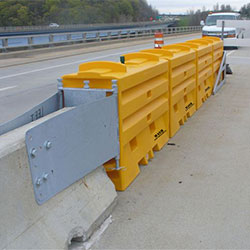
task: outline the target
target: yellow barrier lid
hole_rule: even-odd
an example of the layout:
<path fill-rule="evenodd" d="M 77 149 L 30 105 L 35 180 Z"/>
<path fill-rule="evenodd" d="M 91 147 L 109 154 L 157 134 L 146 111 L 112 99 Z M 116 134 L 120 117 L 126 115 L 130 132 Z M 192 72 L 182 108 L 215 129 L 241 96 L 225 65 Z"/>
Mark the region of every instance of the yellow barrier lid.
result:
<path fill-rule="evenodd" d="M 118 79 L 124 76 L 127 72 L 127 67 L 121 63 L 105 61 L 98 61 L 96 62 L 90 62 L 79 65 L 79 70 L 77 73 L 64 75 L 62 78 L 63 87 L 76 88 L 83 88 L 84 86 L 84 81 L 87 80 L 91 80 L 89 84 L 90 88 L 105 88 L 109 89 L 112 87 L 111 80 L 114 79 Z"/>
<path fill-rule="evenodd" d="M 111 73 L 123 73 L 127 72 L 126 66 L 122 64 L 114 62 L 104 61 L 101 61 L 97 62 L 92 62 L 84 63 L 79 65 L 79 70 L 78 74 L 84 73 L 85 74 L 93 74 L 93 73 L 99 76 L 99 75 L 104 74 Z"/>
<path fill-rule="evenodd" d="M 63 79 L 76 78 L 100 78 L 100 77 L 110 73 L 117 74 L 123 74 L 127 72 L 127 69 L 125 65 L 119 63 L 106 61 L 101 61 L 97 62 L 92 62 L 84 63 L 79 65 L 79 70 L 77 73 L 65 75 L 62 77 Z"/>
<path fill-rule="evenodd" d="M 200 39 L 196 39 L 187 41 L 187 43 L 194 43 L 200 45 L 209 45 L 213 44 L 213 41 L 208 39 L 209 40 L 201 38 Z"/>
<path fill-rule="evenodd" d="M 128 66 L 140 66 L 138 67 L 155 64 L 159 62 L 159 57 L 151 54 L 139 52 L 134 52 L 136 53 L 130 53 L 120 56 L 125 58 L 125 65 Z"/>
<path fill-rule="evenodd" d="M 200 43 L 204 44 L 208 44 L 212 45 L 214 49 L 220 49 L 224 47 L 224 43 L 223 42 L 220 38 L 214 37 L 204 37 L 202 38 L 189 41 L 192 42 L 197 43 L 202 44 Z"/>
<path fill-rule="evenodd" d="M 178 44 L 182 46 L 188 46 L 186 47 L 192 48 L 196 50 L 197 49 L 201 49 L 199 48 L 204 47 L 198 44 L 194 43 L 187 41 L 189 42 L 182 43 Z"/>
<path fill-rule="evenodd" d="M 194 50 L 191 49 L 187 46 L 185 46 L 177 44 L 175 45 L 171 45 L 163 46 L 162 49 L 146 49 L 141 51 L 141 52 L 146 53 L 148 53 L 156 55 L 161 58 L 165 59 L 166 60 L 171 59 L 174 57 L 185 55 L 189 53 L 194 53 Z"/>
<path fill-rule="evenodd" d="M 168 59 L 168 57 L 172 57 L 173 55 L 174 54 L 170 51 L 165 50 L 161 49 L 147 49 L 143 50 L 140 52 L 153 54 L 161 58 Z"/>
<path fill-rule="evenodd" d="M 217 37 L 210 36 L 206 36 L 201 39 L 208 40 L 206 39 L 211 40 L 212 40 L 216 42 L 221 42 L 222 41 L 221 38 Z"/>
<path fill-rule="evenodd" d="M 162 47 L 162 49 L 170 51 L 173 53 L 183 53 L 183 52 L 185 53 L 192 52 L 192 49 L 189 48 L 185 46 L 177 44 L 172 44 L 174 45 L 166 45 Z"/>
<path fill-rule="evenodd" d="M 179 57 L 179 56 L 195 54 L 195 51 L 193 49 L 186 46 L 181 45 L 177 44 L 173 44 L 175 45 L 167 45 L 162 47 L 163 50 L 166 50 L 172 53 L 172 56 L 171 54 L 170 59 L 172 59 L 174 57 Z"/>
<path fill-rule="evenodd" d="M 208 53 L 212 52 L 212 45 L 206 42 L 199 42 L 201 43 L 197 42 L 188 41 L 184 43 L 180 43 L 180 45 L 187 46 L 197 51 L 199 55 Z"/>
<path fill-rule="evenodd" d="M 143 78 L 148 77 L 153 75 L 162 73 L 166 72 L 166 66 L 169 64 L 164 60 L 159 58 L 159 56 L 154 55 L 146 53 L 137 52 L 124 55 L 125 59 L 125 64 L 115 62 L 105 61 L 101 61 L 84 63 L 79 66 L 79 71 L 73 74 L 69 74 L 62 76 L 62 82 L 64 87 L 82 87 L 84 86 L 83 82 L 86 80 L 91 80 L 90 85 L 91 88 L 111 88 L 111 80 L 114 79 L 120 80 L 133 75 L 138 74 L 143 71 L 148 73 L 144 73 Z"/>

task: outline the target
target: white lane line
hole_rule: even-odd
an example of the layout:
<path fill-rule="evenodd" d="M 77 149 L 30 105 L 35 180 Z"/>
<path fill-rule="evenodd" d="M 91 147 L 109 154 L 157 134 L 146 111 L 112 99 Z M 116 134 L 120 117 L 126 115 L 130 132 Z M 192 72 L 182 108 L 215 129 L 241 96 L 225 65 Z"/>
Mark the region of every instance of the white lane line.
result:
<path fill-rule="evenodd" d="M 228 56 L 235 52 L 235 50 L 231 50 L 233 51 L 227 52 L 227 56 Z"/>
<path fill-rule="evenodd" d="M 22 75 L 24 75 L 37 72 L 44 71 L 52 69 L 66 66 L 76 64 L 82 63 L 94 60 L 105 58 L 107 57 L 121 55 L 127 53 L 135 52 L 137 50 L 132 50 L 130 51 L 126 51 L 122 53 L 115 53 L 103 56 L 94 57 L 90 59 L 84 60 L 75 61 L 70 63 L 61 64 L 53 66 L 43 68 L 39 69 L 37 69 L 25 72 L 14 74 L 0 77 L 0 80 L 14 77 Z"/>
<path fill-rule="evenodd" d="M 0 88 L 0 91 L 4 91 L 10 89 L 17 87 L 15 86 L 9 86 L 11 87 Z"/>

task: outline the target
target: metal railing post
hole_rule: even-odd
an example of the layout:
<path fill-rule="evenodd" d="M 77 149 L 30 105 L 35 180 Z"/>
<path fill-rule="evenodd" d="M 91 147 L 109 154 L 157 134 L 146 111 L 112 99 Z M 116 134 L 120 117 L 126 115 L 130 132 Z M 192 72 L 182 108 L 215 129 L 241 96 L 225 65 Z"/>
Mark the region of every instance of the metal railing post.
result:
<path fill-rule="evenodd" d="M 96 39 L 97 41 L 101 41 L 100 34 L 99 32 L 96 32 Z"/>
<path fill-rule="evenodd" d="M 118 31 L 118 39 L 121 39 L 121 31 Z M 112 35 L 111 34 L 111 32 L 108 32 L 108 36 Z"/>
<path fill-rule="evenodd" d="M 86 36 L 87 34 L 86 33 L 82 33 L 82 37 L 83 41 L 87 42 L 86 41 Z"/>
<path fill-rule="evenodd" d="M 4 38 L 3 40 L 2 38 L 2 44 L 3 48 L 7 48 L 8 46 L 8 38 Z"/>
<path fill-rule="evenodd" d="M 130 30 L 128 30 L 127 33 L 127 38 L 130 38 Z"/>
<path fill-rule="evenodd" d="M 73 40 L 72 39 L 72 34 L 67 34 L 67 41 Z"/>
<path fill-rule="evenodd" d="M 49 42 L 52 43 L 54 42 L 54 35 L 53 34 L 49 34 Z"/>
<path fill-rule="evenodd" d="M 225 21 L 222 21 L 222 28 L 221 39 L 224 40 L 224 35 L 225 25 Z"/>
<path fill-rule="evenodd" d="M 33 37 L 28 37 L 28 42 L 29 48 L 32 48 L 33 42 Z"/>

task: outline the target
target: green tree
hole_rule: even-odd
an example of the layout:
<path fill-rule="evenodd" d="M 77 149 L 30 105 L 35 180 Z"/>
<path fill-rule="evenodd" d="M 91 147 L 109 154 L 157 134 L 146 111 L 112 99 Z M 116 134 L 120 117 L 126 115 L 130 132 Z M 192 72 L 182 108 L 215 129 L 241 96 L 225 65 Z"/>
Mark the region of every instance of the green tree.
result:
<path fill-rule="evenodd" d="M 242 7 L 240 11 L 242 15 L 243 16 L 247 18 L 250 18 L 250 3 L 249 3 L 247 4 L 246 4 Z"/>
<path fill-rule="evenodd" d="M 86 24 L 95 23 L 105 23 L 139 21 L 148 21 L 151 16 L 154 17 L 158 16 L 158 12 L 149 5 L 147 4 L 146 0 L 0 0 L 0 26 L 31 25 L 46 25 L 51 22 L 55 22 L 61 24 L 78 24 L 82 23 Z"/>

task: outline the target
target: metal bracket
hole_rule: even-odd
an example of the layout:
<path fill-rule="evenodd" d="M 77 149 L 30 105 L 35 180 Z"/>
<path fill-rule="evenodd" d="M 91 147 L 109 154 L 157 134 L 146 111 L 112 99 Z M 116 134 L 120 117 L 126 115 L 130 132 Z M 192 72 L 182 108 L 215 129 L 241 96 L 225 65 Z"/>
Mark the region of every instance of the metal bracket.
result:
<path fill-rule="evenodd" d="M 223 55 L 223 57 L 221 62 L 219 70 L 215 84 L 213 90 L 213 94 L 215 95 L 225 83 L 226 81 L 226 53 L 224 50 Z M 224 78 L 221 82 L 220 80 L 223 73 Z"/>
<path fill-rule="evenodd" d="M 117 95 L 103 98 L 87 104 L 82 104 L 71 110 L 54 117 L 27 131 L 26 136 L 26 144 L 35 196 L 37 203 L 42 204 L 56 194 L 86 175 L 112 158 L 119 158 L 119 140 L 117 136 L 117 131 L 118 127 L 117 120 Z"/>
<path fill-rule="evenodd" d="M 117 80 L 112 80 L 112 89 L 93 89 L 89 88 L 89 81 L 84 81 L 84 88 L 63 88 L 61 78 L 58 81 L 58 92 L 40 104 L 15 119 L 0 126 L 0 135 L 22 126 L 65 107 L 73 107 L 73 108 L 50 119 L 43 122 L 27 131 L 25 138 L 33 186 L 36 200 L 39 206 L 55 195 L 109 160 L 115 158 L 116 160 L 116 170 L 120 170 L 119 162 L 120 156 L 119 133 L 118 104 L 118 97 Z M 107 91 L 113 94 L 107 96 Z"/>

